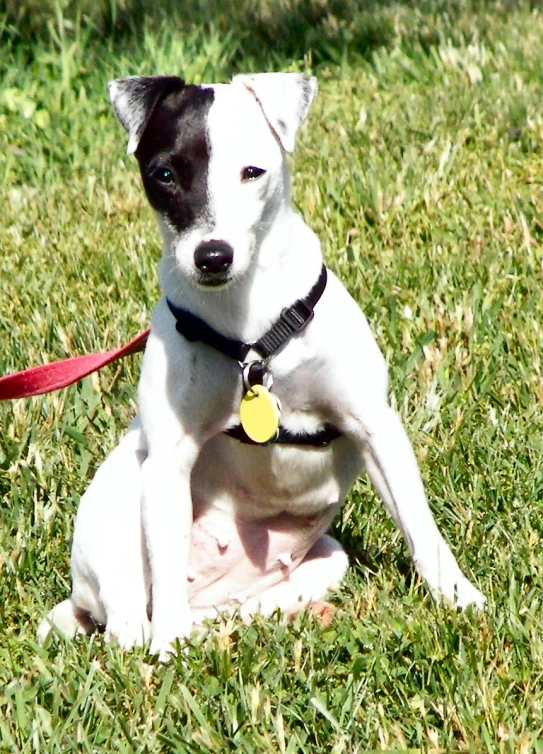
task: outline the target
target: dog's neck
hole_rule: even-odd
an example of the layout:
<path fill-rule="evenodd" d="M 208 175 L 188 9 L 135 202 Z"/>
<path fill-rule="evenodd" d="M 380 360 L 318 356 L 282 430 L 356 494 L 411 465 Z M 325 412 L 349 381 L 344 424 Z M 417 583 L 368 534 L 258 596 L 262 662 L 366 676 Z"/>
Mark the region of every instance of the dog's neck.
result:
<path fill-rule="evenodd" d="M 282 205 L 278 211 L 281 217 L 276 217 L 266 233 L 257 241 L 258 247 L 254 256 L 254 261 L 247 273 L 223 288 L 202 289 L 183 278 L 171 255 L 165 253 L 160 266 L 160 282 L 165 295 L 175 304 L 195 314 L 220 333 L 245 342 L 253 342 L 259 339 L 278 318 L 283 309 L 291 305 L 298 299 L 305 297 L 317 280 L 322 266 L 322 255 L 319 241 L 297 212 L 288 205 Z"/>

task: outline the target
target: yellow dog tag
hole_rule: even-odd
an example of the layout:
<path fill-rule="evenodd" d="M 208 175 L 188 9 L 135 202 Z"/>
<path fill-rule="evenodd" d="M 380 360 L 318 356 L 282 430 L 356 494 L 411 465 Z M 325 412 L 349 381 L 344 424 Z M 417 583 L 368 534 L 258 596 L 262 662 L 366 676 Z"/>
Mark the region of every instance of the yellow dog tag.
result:
<path fill-rule="evenodd" d="M 240 421 L 243 428 L 250 439 L 257 443 L 262 444 L 269 442 L 276 436 L 279 427 L 280 413 L 276 398 L 262 385 L 256 384 L 246 393 L 240 404 Z"/>

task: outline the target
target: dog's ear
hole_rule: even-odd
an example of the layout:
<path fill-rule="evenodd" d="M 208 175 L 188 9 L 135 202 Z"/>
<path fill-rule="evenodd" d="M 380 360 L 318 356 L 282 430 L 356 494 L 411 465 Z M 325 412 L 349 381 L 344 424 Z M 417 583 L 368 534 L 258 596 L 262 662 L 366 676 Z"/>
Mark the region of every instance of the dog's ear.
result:
<path fill-rule="evenodd" d="M 279 140 L 284 150 L 288 152 L 294 152 L 297 131 L 307 115 L 318 90 L 317 78 L 291 73 L 262 73 L 251 75 L 238 75 L 233 78 L 233 83 L 240 83 L 250 90 L 258 101 L 269 124 Z"/>
<path fill-rule="evenodd" d="M 111 102 L 116 116 L 129 135 L 127 154 L 132 155 L 137 149 L 138 145 L 153 112 L 158 103 L 171 93 L 181 91 L 185 86 L 184 80 L 175 76 L 134 77 L 114 80 L 109 83 L 109 90 Z"/>

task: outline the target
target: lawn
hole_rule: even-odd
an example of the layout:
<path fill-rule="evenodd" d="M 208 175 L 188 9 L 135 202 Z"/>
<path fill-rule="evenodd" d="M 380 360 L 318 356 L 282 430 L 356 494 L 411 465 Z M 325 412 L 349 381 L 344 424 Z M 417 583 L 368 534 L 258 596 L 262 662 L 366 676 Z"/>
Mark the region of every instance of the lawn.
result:
<path fill-rule="evenodd" d="M 111 450 L 134 414 L 139 355 L 54 395 L 0 405 L 0 752 L 256 752 L 333 754 L 392 749 L 530 752 L 543 750 L 543 639 L 541 602 L 543 582 L 543 390 L 540 354 L 543 348 L 543 113 L 542 109 L 543 13 L 530 2 L 287 0 L 170 3 L 169 16 L 144 0 L 20 4 L 9 1 L 0 12 L 0 375 L 71 355 L 118 347 L 145 328 L 159 295 L 156 270 L 161 248 L 153 216 L 144 199 L 134 158 L 125 157 L 125 136 L 110 111 L 106 83 L 111 78 L 128 74 L 181 73 L 190 81 L 226 81 L 235 72 L 254 70 L 309 70 L 319 77 L 321 91 L 293 158 L 294 197 L 299 210 L 321 238 L 328 266 L 339 274 L 364 310 L 390 365 L 392 398 L 412 438 L 435 516 L 463 569 L 489 598 L 485 614 L 459 613 L 435 603 L 412 569 L 404 543 L 364 476 L 354 487 L 334 528 L 353 560 L 349 576 L 334 600 L 340 610 L 330 628 L 305 615 L 288 627 L 276 619 L 243 626 L 236 618 L 220 623 L 172 663 L 161 666 L 142 649 L 127 654 L 97 636 L 67 641 L 55 636 L 41 649 L 34 636 L 44 612 L 70 592 L 69 550 L 77 502 L 103 457 Z"/>

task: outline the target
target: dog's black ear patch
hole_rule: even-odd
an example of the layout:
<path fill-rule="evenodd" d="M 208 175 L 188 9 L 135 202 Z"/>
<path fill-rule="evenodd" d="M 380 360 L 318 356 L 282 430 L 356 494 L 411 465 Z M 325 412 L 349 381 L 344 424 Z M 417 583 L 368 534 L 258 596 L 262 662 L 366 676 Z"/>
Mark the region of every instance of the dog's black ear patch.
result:
<path fill-rule="evenodd" d="M 197 220 L 209 214 L 208 173 L 211 156 L 211 145 L 207 127 L 209 111 L 214 101 L 214 91 L 212 87 L 188 85 L 182 90 L 164 98 L 155 106 L 138 143 L 136 154 L 140 167 L 144 187 L 151 206 L 168 221 L 169 226 L 182 233 Z"/>
<path fill-rule="evenodd" d="M 129 135 L 129 141 L 127 149 L 127 154 L 134 154 L 151 116 L 158 103 L 171 94 L 179 92 L 185 88 L 185 82 L 182 78 L 175 76 L 154 76 L 152 77 L 131 77 L 110 81 L 109 88 L 111 101 L 116 116 Z"/>

